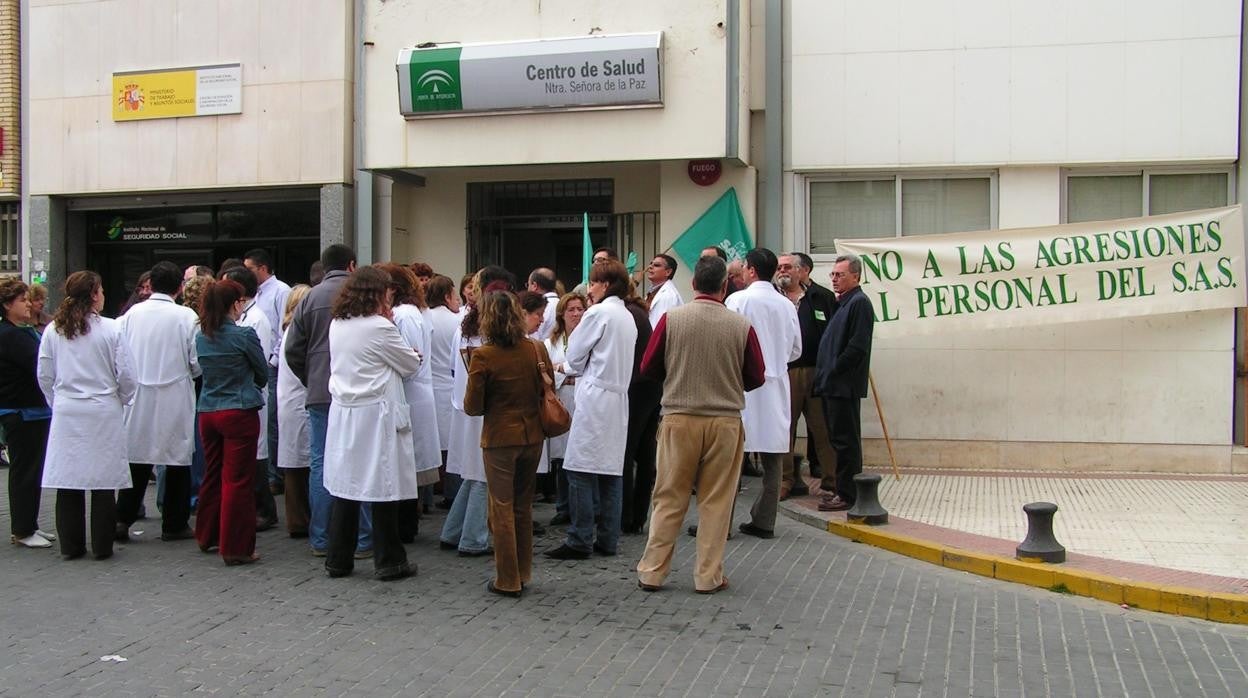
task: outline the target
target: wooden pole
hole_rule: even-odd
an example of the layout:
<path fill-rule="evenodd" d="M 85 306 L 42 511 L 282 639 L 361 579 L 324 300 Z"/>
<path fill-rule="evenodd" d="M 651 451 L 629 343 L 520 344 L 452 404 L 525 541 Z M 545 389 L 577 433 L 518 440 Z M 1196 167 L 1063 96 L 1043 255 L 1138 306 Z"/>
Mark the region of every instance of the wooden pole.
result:
<path fill-rule="evenodd" d="M 900 474 L 886 424 L 877 390 L 874 381 L 873 374 L 869 373 L 869 382 L 871 391 L 880 421 L 890 460 L 894 476 L 897 481 L 901 480 Z"/>

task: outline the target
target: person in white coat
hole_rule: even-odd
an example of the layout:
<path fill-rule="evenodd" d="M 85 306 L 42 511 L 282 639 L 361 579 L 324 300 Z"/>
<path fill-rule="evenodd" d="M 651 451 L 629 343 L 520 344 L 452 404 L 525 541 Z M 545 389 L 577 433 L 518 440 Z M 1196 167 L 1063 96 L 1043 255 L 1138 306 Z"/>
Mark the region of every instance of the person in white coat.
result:
<path fill-rule="evenodd" d="M 430 361 L 425 360 L 417 373 L 404 379 L 403 386 L 409 408 L 416 474 L 421 500 L 427 499 L 432 493 L 432 485 L 438 481 L 438 469 L 441 464 L 439 435 L 435 412 L 435 399 Z M 399 264 L 389 263 L 376 266 L 390 275 L 393 295 L 392 313 L 395 323 L 405 343 L 423 357 L 431 355 L 432 327 L 426 318 L 423 288 L 410 268 Z M 412 543 L 419 530 L 420 507 L 417 499 L 402 501 L 399 514 L 400 538 L 405 543 Z"/>
<path fill-rule="evenodd" d="M 85 490 L 91 492 L 90 516 L 91 552 L 97 561 L 112 556 L 116 519 L 114 490 L 131 487 L 125 432 L 117 427 L 122 423 L 124 405 L 134 397 L 135 385 L 129 364 L 128 351 L 117 321 L 99 316 L 105 301 L 100 275 L 88 270 L 72 273 L 65 283 L 65 297 L 41 340 L 38 364 L 38 382 L 53 412 L 41 486 L 56 489 L 56 524 L 62 557 L 68 560 L 82 557 L 86 552 Z"/>
<path fill-rule="evenodd" d="M 764 356 L 765 382 L 763 386 L 746 394 L 742 416 L 745 433 L 744 451 L 760 453 L 763 466 L 763 486 L 751 509 L 751 520 L 740 525 L 741 532 L 763 538 L 773 538 L 784 456 L 789 452 L 790 390 L 787 365 L 801 355 L 802 346 L 799 322 L 793 304 L 771 284 L 778 264 L 776 254 L 764 248 L 755 248 L 746 255 L 743 263 L 747 287 L 724 300 L 726 307 L 746 317 L 754 328 Z"/>
<path fill-rule="evenodd" d="M 127 407 L 124 420 L 127 436 L 132 485 L 118 493 L 116 540 L 129 540 L 128 529 L 137 519 L 154 465 L 166 465 L 166 481 L 162 514 L 161 539 L 168 541 L 194 538 L 189 526 L 191 477 L 190 473 L 194 444 L 196 398 L 193 381 L 201 373 L 194 345 L 198 318 L 194 310 L 177 304 L 174 300 L 182 285 L 183 271 L 176 264 L 165 261 L 156 264 L 150 272 L 151 295 L 147 300 L 132 307 L 119 320 L 122 334 L 126 342 L 136 383 L 135 399 Z"/>
<path fill-rule="evenodd" d="M 594 302 L 570 337 L 563 365 L 555 368 L 564 374 L 577 376 L 576 405 L 563 466 L 569 485 L 569 526 L 563 544 L 545 553 L 548 558 L 567 560 L 587 559 L 594 550 L 603 555 L 616 555 L 618 546 L 622 502 L 624 457 L 628 415 L 628 389 L 632 374 L 637 327 L 623 300 L 629 291 L 628 272 L 618 259 L 595 263 L 590 272 L 588 291 Z"/>
<path fill-rule="evenodd" d="M 269 391 L 265 390 L 262 395 L 265 403 L 261 408 L 260 433 L 258 438 L 256 460 L 257 477 L 252 480 L 255 493 L 257 518 L 256 529 L 261 532 L 270 529 L 278 523 L 276 502 L 269 484 L 269 468 L 270 452 L 268 409 Z M 249 327 L 255 331 L 267 358 L 273 353 L 274 334 L 267 314 L 257 301 L 258 277 L 247 267 L 233 267 L 220 276 L 238 282 L 244 288 L 244 306 L 237 323 L 240 327 Z"/>
<path fill-rule="evenodd" d="M 649 314 L 649 320 L 652 328 L 656 326 L 659 320 L 668 310 L 683 305 L 683 298 L 672 280 L 678 265 L 674 258 L 666 254 L 660 254 L 655 256 L 646 269 L 647 280 L 650 284 L 650 289 L 646 296 L 646 301 Z"/>
<path fill-rule="evenodd" d="M 434 392 L 436 419 L 442 468 L 440 474 L 445 508 L 449 508 L 455 492 L 445 471 L 453 411 L 452 396 L 454 388 L 454 363 L 457 353 L 452 346 L 452 341 L 463 318 L 459 313 L 460 303 L 454 280 L 444 275 L 434 275 L 425 289 L 426 298 L 429 308 L 427 316 L 431 330 L 430 350 L 428 357 Z"/>
<path fill-rule="evenodd" d="M 562 366 L 566 360 L 566 353 L 571 333 L 575 330 L 586 310 L 585 298 L 574 293 L 568 293 L 561 298 L 556 309 L 556 321 L 550 337 L 544 341 L 553 366 Z M 568 524 L 570 520 L 568 512 L 568 482 L 562 466 L 568 443 L 568 433 L 548 439 L 548 451 L 551 461 L 551 474 L 555 484 L 555 501 L 556 513 L 550 522 L 552 526 Z M 557 371 L 554 378 L 556 394 L 571 416 L 575 413 L 576 378 Z"/>
<path fill-rule="evenodd" d="M 403 379 L 415 374 L 421 367 L 422 357 L 406 343 L 392 319 L 390 277 L 386 272 L 371 266 L 355 270 L 346 281 L 334 304 L 329 332 L 331 402 L 324 458 L 324 485 L 333 498 L 325 569 L 331 578 L 349 575 L 353 570 L 361 502 L 371 502 L 375 576 L 382 580 L 395 580 L 415 574 L 415 566 L 409 562 L 399 535 L 399 501 L 418 498 L 410 412 L 403 390 Z"/>
<path fill-rule="evenodd" d="M 282 339 L 275 353 L 278 360 L 277 387 L 278 442 L 277 465 L 284 482 L 284 504 L 287 531 L 291 538 L 307 538 L 310 517 L 309 486 L 311 438 L 306 406 L 307 389 L 293 373 L 283 350 L 295 309 L 312 288 L 308 285 L 300 284 L 292 288 L 287 300 L 282 321 Z"/>

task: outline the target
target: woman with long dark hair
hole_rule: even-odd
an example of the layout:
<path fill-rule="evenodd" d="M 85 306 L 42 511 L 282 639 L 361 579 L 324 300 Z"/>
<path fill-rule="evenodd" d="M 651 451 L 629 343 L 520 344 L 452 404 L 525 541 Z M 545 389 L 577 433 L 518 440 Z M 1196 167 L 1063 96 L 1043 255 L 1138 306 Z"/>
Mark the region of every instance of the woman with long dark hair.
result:
<path fill-rule="evenodd" d="M 56 489 L 56 526 L 63 558 L 76 559 L 86 554 L 85 490 L 91 492 L 90 516 L 91 552 L 97 561 L 112 556 L 116 521 L 115 490 L 131 487 L 126 434 L 122 428 L 124 405 L 134 397 L 135 383 L 129 366 L 128 349 L 116 320 L 100 317 L 105 300 L 100 276 L 91 270 L 72 273 L 65 283 L 65 295 L 40 343 L 38 374 L 40 387 L 53 409 L 49 439 L 41 486 Z"/>
<path fill-rule="evenodd" d="M 392 296 L 392 314 L 394 322 L 405 342 L 423 358 L 420 368 L 415 374 L 404 379 L 403 386 L 409 408 L 417 481 L 422 498 L 431 496 L 433 484 L 437 482 L 441 458 L 432 373 L 428 358 L 431 354 L 432 328 L 426 317 L 424 290 L 411 268 L 389 262 L 376 266 L 390 275 Z M 412 543 L 419 530 L 420 502 L 414 499 L 402 501 L 400 513 L 400 536 L 404 543 Z"/>
<path fill-rule="evenodd" d="M 30 548 L 49 548 L 56 536 L 41 532 L 37 523 L 41 494 L 40 487 L 49 431 L 51 412 L 37 380 L 39 335 L 29 324 L 32 318 L 27 285 L 16 278 L 0 279 L 0 423 L 3 427 L 9 452 L 8 493 L 13 545 Z"/>
<path fill-rule="evenodd" d="M 203 384 L 198 400 L 199 426 L 205 454 L 205 471 L 199 494 L 195 536 L 201 550 L 210 552 L 217 548 L 226 565 L 248 564 L 260 559 L 255 552 L 256 528 L 256 504 L 252 482 L 256 475 L 256 446 L 260 431 L 259 411 L 264 402 L 261 392 L 268 380 L 267 360 L 255 330 L 236 324 L 245 304 L 243 287 L 235 281 L 225 279 L 213 283 L 204 291 L 200 308 L 200 330 L 194 341 L 203 373 Z"/>
<path fill-rule="evenodd" d="M 325 569 L 331 578 L 345 576 L 353 571 L 361 501 L 371 503 L 375 577 L 391 581 L 415 574 L 415 566 L 409 563 L 399 534 L 400 501 L 417 499 L 418 491 L 411 418 L 402 380 L 419 372 L 423 358 L 405 342 L 393 321 L 391 279 L 385 271 L 371 265 L 355 270 L 344 284 L 335 301 L 329 330 L 330 360 L 329 390 L 333 400 L 329 410 L 323 474 L 324 486 L 333 498 Z"/>
<path fill-rule="evenodd" d="M 617 554 L 620 529 L 623 465 L 628 419 L 628 389 L 632 373 L 637 327 L 623 300 L 629 293 L 628 274 L 623 264 L 615 259 L 595 263 L 590 273 L 588 291 L 594 302 L 571 337 L 562 369 L 563 374 L 577 376 L 576 405 L 563 466 L 569 483 L 569 508 L 570 522 L 564 544 L 545 553 L 553 559 L 573 560 L 586 559 L 594 552 L 609 556 Z"/>
<path fill-rule="evenodd" d="M 486 585 L 489 592 L 518 598 L 531 577 L 533 540 L 532 503 L 536 475 L 545 440 L 538 416 L 542 391 L 541 371 L 554 378 L 544 346 L 526 337 L 527 331 L 519 305 L 511 293 L 496 291 L 486 295 L 480 305 L 481 315 L 480 331 L 484 344 L 471 357 L 464 407 L 465 414 L 484 417 L 481 440 L 488 494 L 488 520 L 494 539 L 496 578 Z"/>

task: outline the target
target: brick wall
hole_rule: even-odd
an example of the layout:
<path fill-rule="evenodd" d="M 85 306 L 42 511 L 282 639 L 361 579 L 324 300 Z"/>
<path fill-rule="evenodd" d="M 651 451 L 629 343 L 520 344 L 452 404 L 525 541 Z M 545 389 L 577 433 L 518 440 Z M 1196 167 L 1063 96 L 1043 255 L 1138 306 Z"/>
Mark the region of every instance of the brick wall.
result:
<path fill-rule="evenodd" d="M 20 194 L 20 87 L 19 0 L 0 0 L 0 127 L 3 131 L 3 151 L 0 155 L 0 170 L 3 174 L 3 180 L 0 184 L 0 200 Z"/>

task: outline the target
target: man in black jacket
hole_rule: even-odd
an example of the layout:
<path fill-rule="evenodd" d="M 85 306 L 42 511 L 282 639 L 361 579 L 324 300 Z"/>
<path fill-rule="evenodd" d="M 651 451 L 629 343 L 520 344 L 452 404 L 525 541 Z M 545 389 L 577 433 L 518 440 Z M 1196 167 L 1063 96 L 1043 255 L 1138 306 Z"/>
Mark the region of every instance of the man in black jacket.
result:
<path fill-rule="evenodd" d="M 873 306 L 860 286 L 862 264 L 858 257 L 850 253 L 837 256 L 831 276 L 832 284 L 839 306 L 821 340 L 818 352 L 814 390 L 824 398 L 824 410 L 832 447 L 836 455 L 835 481 L 836 495 L 824 494 L 819 504 L 820 511 L 839 511 L 851 508 L 856 498 L 853 476 L 862 471 L 860 400 L 867 395 L 874 316 Z"/>
<path fill-rule="evenodd" d="M 804 496 L 809 494 L 808 486 L 802 476 L 800 458 L 794 451 L 799 416 L 805 415 L 810 434 L 807 444 L 808 457 L 816 452 L 821 463 L 834 463 L 834 457 L 826 428 L 822 400 L 811 392 L 820 340 L 837 307 L 836 298 L 830 290 L 810 280 L 813 263 L 807 255 L 796 252 L 780 256 L 777 271 L 777 286 L 794 304 L 797 310 L 802 342 L 802 355 L 787 366 L 790 383 L 790 454 L 784 459 L 780 495 L 781 500 L 794 496 Z M 830 468 L 822 486 L 825 491 L 834 491 L 834 478 Z"/>

